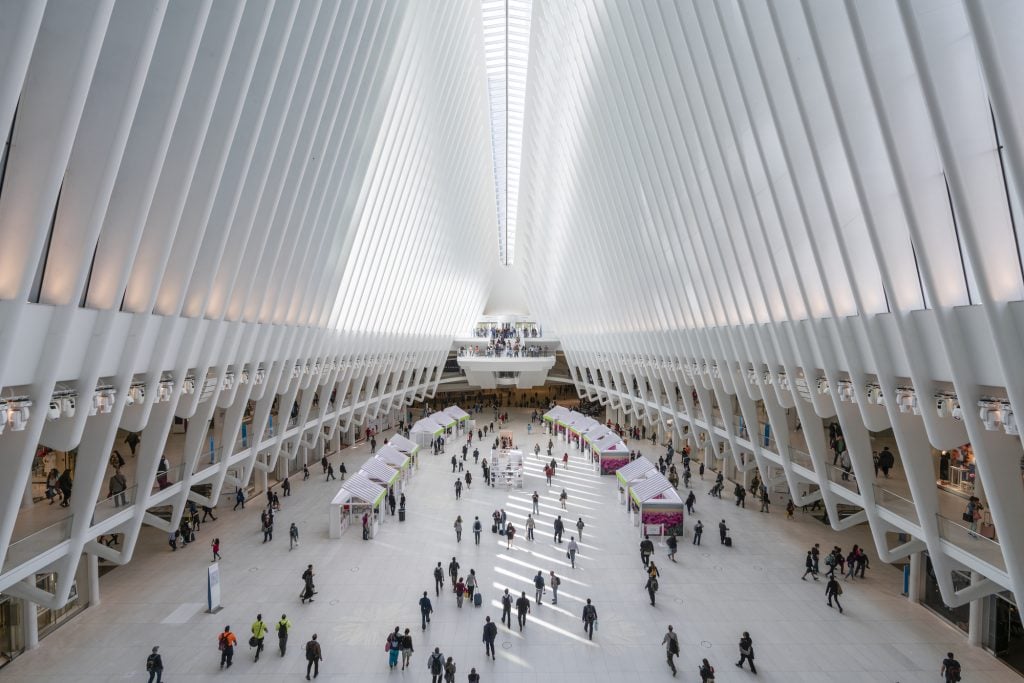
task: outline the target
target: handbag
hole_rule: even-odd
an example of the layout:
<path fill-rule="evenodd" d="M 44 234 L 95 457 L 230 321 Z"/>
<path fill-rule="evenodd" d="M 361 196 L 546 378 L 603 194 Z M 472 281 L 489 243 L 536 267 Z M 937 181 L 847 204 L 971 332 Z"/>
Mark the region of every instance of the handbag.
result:
<path fill-rule="evenodd" d="M 599 624 L 598 620 L 595 619 L 593 622 L 593 630 L 596 631 L 598 630 L 598 624 Z"/>
<path fill-rule="evenodd" d="M 257 637 L 253 636 L 252 636 L 249 641 L 249 646 L 252 647 L 256 647 L 258 643 Z"/>

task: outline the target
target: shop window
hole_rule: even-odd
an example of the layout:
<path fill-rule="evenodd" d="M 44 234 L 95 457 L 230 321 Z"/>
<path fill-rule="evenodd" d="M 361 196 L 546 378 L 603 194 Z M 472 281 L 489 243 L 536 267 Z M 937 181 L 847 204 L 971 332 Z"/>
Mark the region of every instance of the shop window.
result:
<path fill-rule="evenodd" d="M 965 604 L 958 607 L 950 607 L 945 604 L 940 593 L 934 567 L 925 552 L 926 564 L 925 589 L 922 603 L 930 609 L 966 633 L 968 629 L 969 619 L 969 605 Z M 953 571 L 952 576 L 954 590 L 958 591 L 968 587 L 971 583 L 969 573 L 960 571 Z"/>

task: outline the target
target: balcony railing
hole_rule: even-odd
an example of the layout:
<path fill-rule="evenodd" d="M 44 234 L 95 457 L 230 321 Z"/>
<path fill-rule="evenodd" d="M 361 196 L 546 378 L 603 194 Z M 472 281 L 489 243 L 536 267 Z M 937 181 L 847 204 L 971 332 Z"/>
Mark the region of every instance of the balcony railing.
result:
<path fill-rule="evenodd" d="M 70 538 L 73 516 L 69 516 L 63 519 L 10 544 L 9 548 L 3 563 L 3 572 L 5 573 L 52 549 Z"/>
<path fill-rule="evenodd" d="M 1006 568 L 1000 544 L 996 541 L 982 536 L 979 532 L 971 530 L 969 526 L 965 523 L 947 518 L 941 515 L 936 515 L 938 522 L 939 537 L 999 569 L 1005 572 Z"/>
<path fill-rule="evenodd" d="M 919 526 L 920 523 L 915 504 L 907 498 L 873 483 L 873 488 L 876 504 L 880 507 L 887 510 Z"/>

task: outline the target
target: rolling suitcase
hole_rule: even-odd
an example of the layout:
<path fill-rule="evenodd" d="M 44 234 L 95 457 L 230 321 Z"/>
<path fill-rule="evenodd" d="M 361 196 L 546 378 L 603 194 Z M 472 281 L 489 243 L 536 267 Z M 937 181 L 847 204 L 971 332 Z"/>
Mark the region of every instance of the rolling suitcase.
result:
<path fill-rule="evenodd" d="M 496 524 L 492 524 L 492 533 L 497 533 L 498 529 L 497 525 Z"/>
<path fill-rule="evenodd" d="M 730 547 L 732 547 L 733 543 L 732 544 L 732 539 L 730 536 L 726 536 L 724 542 L 725 546 Z"/>
<path fill-rule="evenodd" d="M 481 607 L 482 603 L 482 597 L 480 593 L 476 592 L 473 597 L 473 603 L 474 607 Z"/>

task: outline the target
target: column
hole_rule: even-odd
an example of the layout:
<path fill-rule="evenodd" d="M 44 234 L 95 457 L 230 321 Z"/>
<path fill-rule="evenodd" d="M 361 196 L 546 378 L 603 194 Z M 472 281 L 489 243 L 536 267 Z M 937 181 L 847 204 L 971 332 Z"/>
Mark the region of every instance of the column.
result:
<path fill-rule="evenodd" d="M 23 495 L 21 506 L 23 509 L 32 507 L 34 503 L 32 492 L 32 478 L 30 475 L 27 480 Z"/>
<path fill-rule="evenodd" d="M 908 597 L 909 601 L 913 604 L 919 604 L 921 599 L 921 588 L 923 560 L 922 551 L 918 551 L 910 554 Z"/>
<path fill-rule="evenodd" d="M 254 480 L 256 491 L 254 492 L 258 494 L 266 491 L 268 486 L 268 477 L 266 469 L 254 468 L 254 473 L 255 475 Z"/>
<path fill-rule="evenodd" d="M 23 640 L 26 651 L 35 649 L 39 646 L 38 623 L 38 617 L 35 603 L 25 600 L 21 600 L 22 614 Z M 30 585 L 34 585 L 31 579 L 25 581 Z"/>
<path fill-rule="evenodd" d="M 94 554 L 86 554 L 86 560 L 88 576 L 89 593 L 88 598 L 90 607 L 98 606 L 100 602 L 99 574 L 98 567 L 98 556 Z"/>
<path fill-rule="evenodd" d="M 980 647 L 982 643 L 984 626 L 983 619 L 983 599 L 972 600 L 969 604 L 969 612 L 968 641 L 971 646 Z M 971 584 L 973 585 L 983 580 L 982 575 L 976 572 L 971 572 Z"/>

